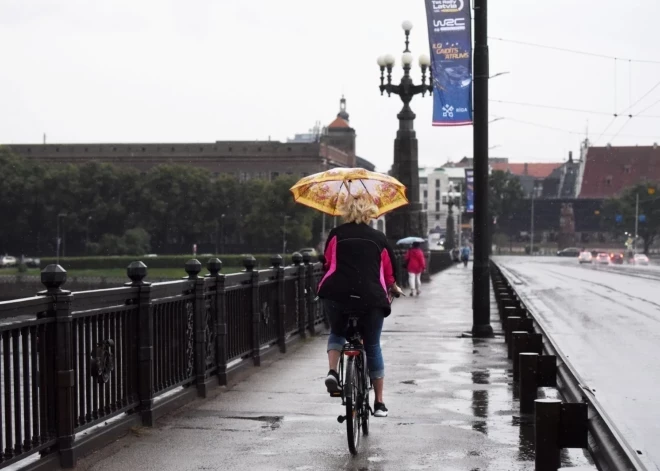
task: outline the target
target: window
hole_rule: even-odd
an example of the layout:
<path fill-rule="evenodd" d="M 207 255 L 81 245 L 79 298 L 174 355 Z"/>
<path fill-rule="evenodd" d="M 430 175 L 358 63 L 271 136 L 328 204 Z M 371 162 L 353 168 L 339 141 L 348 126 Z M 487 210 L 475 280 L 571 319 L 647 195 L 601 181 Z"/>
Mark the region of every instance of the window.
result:
<path fill-rule="evenodd" d="M 279 176 L 279 172 L 271 172 L 271 179 L 275 179 Z"/>
<path fill-rule="evenodd" d="M 435 198 L 438 202 L 440 199 L 440 190 L 436 190 L 435 194 Z"/>
<path fill-rule="evenodd" d="M 32 152 L 31 148 L 27 148 L 27 152 L 30 153 Z"/>
<path fill-rule="evenodd" d="M 173 148 L 172 146 L 171 151 L 174 152 L 175 150 L 174 146 Z"/>
<path fill-rule="evenodd" d="M 606 179 L 606 185 L 609 186 L 611 185 L 612 181 L 612 176 L 608 176 Z"/>
<path fill-rule="evenodd" d="M 437 222 L 438 221 L 440 220 L 440 214 L 436 214 L 435 218 Z"/>
<path fill-rule="evenodd" d="M 440 180 L 438 179 L 436 179 L 435 184 L 436 188 L 438 188 L 439 190 L 440 186 Z"/>
<path fill-rule="evenodd" d="M 204 150 L 203 146 L 202 148 L 201 146 L 199 149 L 200 152 L 203 152 Z"/>
<path fill-rule="evenodd" d="M 229 152 L 232 152 L 233 150 L 232 146 L 231 148 L 230 146 L 228 149 Z"/>
<path fill-rule="evenodd" d="M 624 171 L 626 174 L 630 174 L 631 172 L 631 166 L 629 165 L 625 165 L 624 167 Z"/>
<path fill-rule="evenodd" d="M 435 211 L 438 212 L 440 211 L 440 202 L 436 202 L 435 205 Z"/>
<path fill-rule="evenodd" d="M 428 199 L 428 190 L 424 190 L 423 193 L 423 195 L 424 199 Z"/>
<path fill-rule="evenodd" d="M 447 204 L 447 195 L 443 195 L 442 199 L 442 203 L 445 204 Z"/>
<path fill-rule="evenodd" d="M 88 152 L 88 148 L 86 146 L 84 149 L 84 152 Z"/>
<path fill-rule="evenodd" d="M 427 210 L 428 208 L 428 203 L 425 201 L 423 205 L 424 206 L 424 210 Z"/>

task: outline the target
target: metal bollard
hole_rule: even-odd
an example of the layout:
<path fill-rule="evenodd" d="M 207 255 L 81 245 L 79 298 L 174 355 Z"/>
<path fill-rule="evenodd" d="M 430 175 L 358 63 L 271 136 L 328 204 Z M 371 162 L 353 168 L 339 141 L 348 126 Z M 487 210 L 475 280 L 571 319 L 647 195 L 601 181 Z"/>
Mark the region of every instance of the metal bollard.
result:
<path fill-rule="evenodd" d="M 513 316 L 517 316 L 519 311 L 519 309 L 514 306 L 510 305 L 503 307 L 501 311 L 501 319 L 505 321 L 510 317 Z"/>
<path fill-rule="evenodd" d="M 527 351 L 532 352 L 538 353 L 540 356 L 542 353 L 543 345 L 543 341 L 542 334 L 532 332 L 534 331 L 532 329 L 527 331 L 531 333 L 530 334 L 528 340 L 527 347 Z M 527 330 L 523 328 L 522 330 Z"/>
<path fill-rule="evenodd" d="M 519 331 L 523 330 L 520 326 L 522 318 L 517 316 L 513 316 L 507 318 L 505 322 L 505 341 L 508 346 L 508 358 L 511 359 L 512 357 L 512 344 L 511 333 L 514 331 Z"/>
<path fill-rule="evenodd" d="M 537 378 L 539 387 L 557 387 L 557 360 L 555 355 L 541 355 L 538 359 L 538 374 Z"/>
<path fill-rule="evenodd" d="M 560 456 L 559 435 L 561 416 L 561 409 L 562 401 L 554 399 L 538 399 L 534 401 L 535 405 L 535 471 L 557 471 L 560 466 Z"/>
<path fill-rule="evenodd" d="M 536 353 L 524 352 L 519 354 L 520 370 L 519 393 L 520 403 L 520 413 L 530 413 L 534 411 L 534 402 L 537 398 L 537 392 L 538 382 L 537 380 L 539 355 Z"/>
<path fill-rule="evenodd" d="M 529 333 L 525 331 L 513 331 L 512 334 L 513 358 L 512 356 L 513 364 L 513 379 L 516 383 L 519 379 L 519 357 L 520 353 L 528 351 L 527 348 Z"/>

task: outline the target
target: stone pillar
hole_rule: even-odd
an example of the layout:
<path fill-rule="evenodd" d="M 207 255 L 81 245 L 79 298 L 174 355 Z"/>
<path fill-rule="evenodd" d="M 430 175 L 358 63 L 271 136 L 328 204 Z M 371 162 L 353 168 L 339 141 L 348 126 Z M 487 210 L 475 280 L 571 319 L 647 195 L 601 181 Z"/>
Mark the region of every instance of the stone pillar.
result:
<path fill-rule="evenodd" d="M 426 237 L 428 233 L 427 226 L 427 215 L 420 200 L 418 153 L 418 143 L 414 129 L 414 123 L 415 115 L 410 108 L 408 102 L 404 101 L 404 107 L 398 115 L 399 121 L 399 128 L 394 144 L 394 162 L 391 174 L 407 187 L 407 197 L 410 204 L 398 209 L 387 215 L 387 234 L 389 239 L 395 241 L 408 236 Z"/>

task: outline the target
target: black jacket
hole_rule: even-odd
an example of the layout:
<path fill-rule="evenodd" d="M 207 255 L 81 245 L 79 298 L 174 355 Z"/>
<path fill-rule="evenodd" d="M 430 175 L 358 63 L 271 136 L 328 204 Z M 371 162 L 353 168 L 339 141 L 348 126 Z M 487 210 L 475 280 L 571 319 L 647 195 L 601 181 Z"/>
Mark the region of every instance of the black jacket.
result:
<path fill-rule="evenodd" d="M 326 267 L 327 272 L 319 284 L 318 289 L 318 296 L 342 303 L 356 301 L 365 306 L 375 306 L 384 308 L 388 316 L 390 312 L 390 302 L 387 289 L 396 281 L 394 267 L 394 252 L 383 233 L 365 224 L 347 223 L 333 229 L 329 234 L 325 249 Z"/>

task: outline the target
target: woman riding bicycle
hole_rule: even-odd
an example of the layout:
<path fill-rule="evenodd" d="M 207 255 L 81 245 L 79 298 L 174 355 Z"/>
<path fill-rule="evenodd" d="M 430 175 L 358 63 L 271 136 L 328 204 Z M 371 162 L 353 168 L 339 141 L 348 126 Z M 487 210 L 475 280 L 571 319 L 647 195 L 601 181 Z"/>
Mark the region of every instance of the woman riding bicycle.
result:
<path fill-rule="evenodd" d="M 368 193 L 356 196 L 349 196 L 342 206 L 341 210 L 345 223 L 335 228 L 329 233 L 325 248 L 326 268 L 327 272 L 318 286 L 318 296 L 322 299 L 325 312 L 330 322 L 331 330 L 328 341 L 329 371 L 325 381 L 329 393 L 340 391 L 337 369 L 341 351 L 346 341 L 344 337 L 350 312 L 361 311 L 360 328 L 364 341 L 370 378 L 375 390 L 374 416 L 386 418 L 388 411 L 383 401 L 384 365 L 380 343 L 383 320 L 391 313 L 389 291 L 400 293 L 393 268 L 394 254 L 384 234 L 367 225 L 379 212 Z"/>

